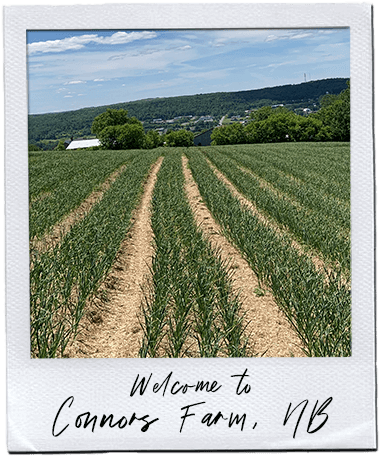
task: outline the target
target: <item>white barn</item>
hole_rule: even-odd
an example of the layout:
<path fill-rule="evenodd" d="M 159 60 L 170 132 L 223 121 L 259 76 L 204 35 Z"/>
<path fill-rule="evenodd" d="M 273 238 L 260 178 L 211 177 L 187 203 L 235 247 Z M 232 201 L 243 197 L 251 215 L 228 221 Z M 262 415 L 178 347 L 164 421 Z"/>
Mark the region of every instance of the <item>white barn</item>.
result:
<path fill-rule="evenodd" d="M 82 140 L 75 140 L 71 141 L 66 150 L 70 150 L 77 149 L 87 148 L 100 145 L 100 143 L 99 139 L 86 139 Z"/>

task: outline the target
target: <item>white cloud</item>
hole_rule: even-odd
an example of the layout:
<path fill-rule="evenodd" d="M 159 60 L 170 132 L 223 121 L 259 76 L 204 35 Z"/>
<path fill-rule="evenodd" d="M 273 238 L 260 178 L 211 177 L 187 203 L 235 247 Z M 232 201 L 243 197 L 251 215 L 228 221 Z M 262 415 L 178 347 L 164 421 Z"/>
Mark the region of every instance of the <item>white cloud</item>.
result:
<path fill-rule="evenodd" d="M 259 67 L 259 69 L 272 68 L 277 68 L 281 66 L 288 65 L 292 65 L 297 63 L 297 62 L 293 60 L 294 61 L 288 61 L 276 63 L 272 63 L 261 67 Z"/>
<path fill-rule="evenodd" d="M 177 50 L 187 50 L 193 48 L 189 45 L 183 45 L 185 46 L 178 47 Z"/>
<path fill-rule="evenodd" d="M 78 50 L 83 48 L 86 44 L 93 43 L 107 45 L 118 45 L 127 43 L 138 40 L 155 38 L 157 35 L 155 32 L 144 31 L 140 32 L 117 32 L 110 36 L 100 36 L 96 34 L 75 36 L 58 40 L 52 40 L 36 42 L 28 44 L 28 54 L 43 53 L 49 53 L 51 52 L 56 53 L 71 50 Z"/>
<path fill-rule="evenodd" d="M 64 85 L 79 84 L 85 84 L 86 82 L 87 81 L 75 80 L 73 81 L 65 82 Z"/>
<path fill-rule="evenodd" d="M 285 31 L 273 32 L 265 38 L 264 42 L 269 42 L 277 40 L 295 40 L 314 37 L 315 38 L 322 37 L 324 35 L 328 35 L 336 33 L 336 30 L 322 29 L 312 29 L 304 30 L 291 30 Z"/>
<path fill-rule="evenodd" d="M 289 39 L 293 40 L 294 39 L 301 39 L 309 37 L 315 35 L 311 32 L 299 32 L 301 33 L 297 33 L 290 36 Z"/>
<path fill-rule="evenodd" d="M 73 97 L 73 95 L 65 95 L 64 98 L 69 98 Z"/>
<path fill-rule="evenodd" d="M 106 80 L 102 78 L 101 78 L 97 78 L 92 81 L 97 82 L 101 82 Z"/>
<path fill-rule="evenodd" d="M 266 37 L 264 41 L 267 42 L 272 42 L 278 40 L 294 40 L 306 38 L 310 37 L 315 36 L 316 32 L 317 31 L 303 30 L 290 30 L 285 32 L 281 31 L 280 33 L 272 33 Z"/>

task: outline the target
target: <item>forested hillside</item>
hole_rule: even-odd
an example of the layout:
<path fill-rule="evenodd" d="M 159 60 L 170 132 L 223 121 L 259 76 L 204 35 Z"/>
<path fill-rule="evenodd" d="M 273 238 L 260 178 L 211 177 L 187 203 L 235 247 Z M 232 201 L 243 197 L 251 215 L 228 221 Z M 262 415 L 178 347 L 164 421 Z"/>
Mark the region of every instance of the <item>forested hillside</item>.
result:
<path fill-rule="evenodd" d="M 91 134 L 91 126 L 94 118 L 109 108 L 116 109 L 127 109 L 129 115 L 135 117 L 146 124 L 150 124 L 153 119 L 171 119 L 177 116 L 203 116 L 207 115 L 219 118 L 225 115 L 242 115 L 247 110 L 273 104 L 289 104 L 295 107 L 299 104 L 303 104 L 305 108 L 312 103 L 319 106 L 319 98 L 327 93 L 338 94 L 345 89 L 347 78 L 336 78 L 308 82 L 299 84 L 281 86 L 254 90 L 235 92 L 224 92 L 165 98 L 156 98 L 96 107 L 85 108 L 73 111 L 33 115 L 29 115 L 29 143 L 34 143 L 46 139 L 60 139 L 70 137 L 77 137 Z"/>

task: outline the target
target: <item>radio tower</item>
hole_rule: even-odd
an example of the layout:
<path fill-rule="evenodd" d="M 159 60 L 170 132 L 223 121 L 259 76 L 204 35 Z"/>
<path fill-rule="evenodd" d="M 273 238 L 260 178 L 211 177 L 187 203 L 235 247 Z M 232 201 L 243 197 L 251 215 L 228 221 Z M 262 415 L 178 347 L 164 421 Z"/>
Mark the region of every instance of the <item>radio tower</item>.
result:
<path fill-rule="evenodd" d="M 306 82 L 306 73 L 304 73 L 304 82 Z"/>

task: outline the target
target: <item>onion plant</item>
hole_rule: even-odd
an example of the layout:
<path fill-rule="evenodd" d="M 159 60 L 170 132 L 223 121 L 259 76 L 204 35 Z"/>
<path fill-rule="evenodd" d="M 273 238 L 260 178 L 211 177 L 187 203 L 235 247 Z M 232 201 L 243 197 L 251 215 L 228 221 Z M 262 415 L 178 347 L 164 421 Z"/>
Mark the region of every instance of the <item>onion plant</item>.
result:
<path fill-rule="evenodd" d="M 331 198 L 325 201 L 330 201 L 330 205 L 324 205 L 324 198 L 311 190 L 302 197 L 300 195 L 305 188 L 312 188 L 302 186 L 298 192 L 288 189 L 297 187 L 296 181 L 290 182 L 286 193 L 277 192 L 272 189 L 262 185 L 260 180 L 256 176 L 243 171 L 237 166 L 237 161 L 245 162 L 237 152 L 236 160 L 227 157 L 213 148 L 208 148 L 206 154 L 212 162 L 235 186 L 239 191 L 255 204 L 257 208 L 271 218 L 279 225 L 287 228 L 299 242 L 314 249 L 330 264 L 338 263 L 348 274 L 350 270 L 350 211 L 341 211 L 342 221 L 334 216 Z M 271 183 L 275 185 L 281 182 L 279 175 L 273 174 Z M 268 176 L 258 164 L 259 175 L 266 177 Z M 255 162 L 250 163 L 251 169 L 256 171 Z M 339 206 L 335 203 L 336 211 L 339 214 Z M 293 199 L 297 192 L 299 199 Z M 287 189 L 279 187 L 283 191 Z M 291 190 L 293 195 L 289 197 Z"/>
<path fill-rule="evenodd" d="M 155 357 L 159 356 L 176 357 L 190 356 L 194 357 L 245 356 L 246 341 L 243 332 L 243 317 L 239 300 L 232 290 L 232 279 L 230 267 L 222 261 L 219 252 L 212 248 L 210 243 L 196 224 L 185 193 L 181 159 L 182 148 L 178 148 L 167 153 L 159 172 L 152 199 L 152 226 L 154 234 L 155 251 L 152 268 L 152 280 L 145 296 L 145 300 L 142 310 L 143 317 L 141 322 L 144 333 L 143 343 L 140 352 L 141 357 Z"/>
<path fill-rule="evenodd" d="M 286 234 L 280 234 L 262 222 L 247 208 L 241 205 L 239 201 L 216 176 L 208 164 L 202 152 L 197 149 L 188 149 L 189 164 L 203 199 L 214 216 L 223 228 L 226 236 L 238 247 L 260 279 L 260 284 L 270 287 L 278 305 L 282 309 L 304 344 L 307 356 L 351 356 L 351 292 L 349 286 L 342 277 L 338 268 L 335 272 L 318 271 L 309 257 L 292 247 L 292 238 Z"/>
<path fill-rule="evenodd" d="M 40 237 L 72 210 L 73 210 L 114 171 L 137 155 L 140 151 L 102 151 L 59 151 L 30 153 L 29 166 L 29 196 L 30 202 L 29 225 L 29 238 Z"/>
<path fill-rule="evenodd" d="M 152 164 L 159 156 L 159 151 L 144 151 L 144 153 L 136 154 L 124 171 L 105 193 L 103 197 L 91 210 L 86 217 L 72 227 L 59 245 L 46 252 L 31 251 L 31 261 L 33 265 L 30 274 L 31 338 L 31 353 L 33 357 L 48 358 L 63 355 L 67 345 L 76 335 L 79 323 L 85 311 L 86 300 L 95 291 L 110 269 L 114 261 L 120 245 L 131 225 L 132 212 L 139 200 L 143 187 L 143 182 Z"/>

